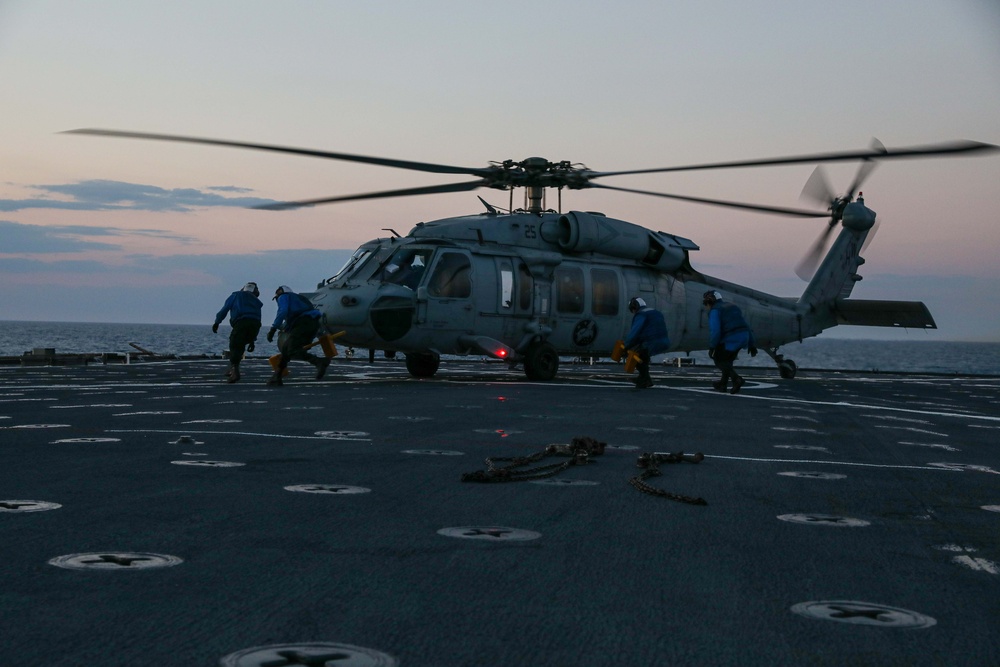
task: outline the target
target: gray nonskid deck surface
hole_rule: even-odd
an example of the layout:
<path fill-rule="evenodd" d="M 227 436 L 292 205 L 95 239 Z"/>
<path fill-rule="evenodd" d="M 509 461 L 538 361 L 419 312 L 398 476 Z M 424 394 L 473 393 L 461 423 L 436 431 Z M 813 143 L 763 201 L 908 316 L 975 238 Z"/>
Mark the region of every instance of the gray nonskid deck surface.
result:
<path fill-rule="evenodd" d="M 227 655 L 257 646 L 330 642 L 388 654 L 402 665 L 971 665 L 1000 665 L 1000 379 L 803 372 L 793 382 L 756 369 L 738 397 L 712 392 L 708 369 L 660 369 L 655 389 L 636 393 L 616 366 L 565 366 L 554 383 L 530 383 L 501 364 L 445 363 L 434 380 L 410 379 L 401 362 L 335 362 L 322 382 L 313 381 L 311 367 L 295 362 L 283 388 L 265 388 L 266 361 L 247 361 L 240 384 L 225 384 L 223 361 L 169 362 L 119 366 L 0 369 L 0 511 L 4 563 L 0 571 L 0 651 L 4 663 L 23 665 L 214 665 Z M 487 456 L 524 456 L 579 435 L 609 443 L 604 454 L 550 478 L 558 483 L 463 484 L 462 473 L 483 469 Z M 641 493 L 629 485 L 640 452 L 704 452 L 703 463 L 664 464 L 651 486 L 708 501 L 699 507 Z M 76 556 L 105 564 L 102 569 L 74 569 L 50 563 Z M 310 664 L 306 651 L 270 664 Z M 146 567 L 157 555 L 179 559 L 168 567 Z M 352 657 L 327 664 L 377 664 Z"/>

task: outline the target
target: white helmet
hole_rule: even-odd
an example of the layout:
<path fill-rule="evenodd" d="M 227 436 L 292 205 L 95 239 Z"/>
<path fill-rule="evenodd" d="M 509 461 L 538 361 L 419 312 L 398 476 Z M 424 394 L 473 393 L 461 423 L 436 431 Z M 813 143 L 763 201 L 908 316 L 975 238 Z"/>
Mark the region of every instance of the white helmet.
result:
<path fill-rule="evenodd" d="M 242 291 L 251 293 L 255 293 L 259 294 L 259 290 L 257 284 L 254 282 L 247 282 L 242 289 Z"/>
<path fill-rule="evenodd" d="M 276 299 L 281 295 L 285 293 L 289 293 L 293 290 L 288 286 L 282 285 L 278 287 L 272 300 Z"/>
<path fill-rule="evenodd" d="M 646 307 L 646 303 L 643 298 L 637 297 L 633 297 L 630 301 L 628 305 L 628 310 L 633 313 L 638 312 L 642 308 Z"/>

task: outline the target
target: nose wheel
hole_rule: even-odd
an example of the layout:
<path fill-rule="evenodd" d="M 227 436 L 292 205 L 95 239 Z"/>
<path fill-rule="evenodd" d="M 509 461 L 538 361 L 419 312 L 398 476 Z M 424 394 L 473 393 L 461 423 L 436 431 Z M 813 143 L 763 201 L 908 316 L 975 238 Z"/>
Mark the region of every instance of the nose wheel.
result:
<path fill-rule="evenodd" d="M 778 353 L 778 347 L 772 348 L 765 348 L 765 352 L 774 360 L 778 368 L 779 374 L 782 379 L 793 379 L 797 371 L 797 365 L 793 360 L 784 358 L 782 354 Z"/>

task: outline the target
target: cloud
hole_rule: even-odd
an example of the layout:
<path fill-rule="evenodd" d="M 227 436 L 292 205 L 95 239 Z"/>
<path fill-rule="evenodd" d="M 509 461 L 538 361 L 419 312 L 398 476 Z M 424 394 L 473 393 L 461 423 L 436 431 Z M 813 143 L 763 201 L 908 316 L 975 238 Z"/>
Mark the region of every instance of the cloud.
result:
<path fill-rule="evenodd" d="M 33 225 L 0 220 L 0 254 L 28 253 L 33 254 L 56 253 L 69 253 L 86 251 L 105 250 L 118 251 L 123 247 L 118 244 L 83 239 L 79 237 L 109 237 L 138 236 L 160 238 L 167 238 L 183 243 L 193 243 L 195 239 L 156 229 L 137 229 L 133 230 L 114 227 L 73 225 Z"/>
<path fill-rule="evenodd" d="M 190 188 L 165 189 L 155 186 L 108 180 L 86 180 L 71 184 L 57 185 L 35 185 L 31 188 L 64 198 L 58 199 L 45 197 L 30 199 L 0 199 L 0 211 L 16 211 L 28 209 L 50 209 L 92 211 L 117 210 L 134 210 L 186 212 L 196 208 L 221 207 L 238 207 L 243 208 L 276 203 L 275 200 L 248 196 L 227 197 L 217 192 L 247 193 L 253 190 L 232 186 L 214 186 L 201 190 Z"/>

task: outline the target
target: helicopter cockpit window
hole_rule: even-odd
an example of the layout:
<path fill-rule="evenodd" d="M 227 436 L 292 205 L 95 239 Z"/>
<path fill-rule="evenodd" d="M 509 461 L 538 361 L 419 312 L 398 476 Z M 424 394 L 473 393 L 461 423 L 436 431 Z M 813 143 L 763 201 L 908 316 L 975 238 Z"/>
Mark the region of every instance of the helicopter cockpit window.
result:
<path fill-rule="evenodd" d="M 368 249 L 360 248 L 352 255 L 338 272 L 332 277 L 324 281 L 328 284 L 336 281 L 353 273 L 355 269 L 361 267 L 374 252 Z"/>
<path fill-rule="evenodd" d="M 435 267 L 428 285 L 428 292 L 432 297 L 447 298 L 468 298 L 471 294 L 471 264 L 469 259 L 465 254 L 454 252 L 447 252 L 442 254 Z"/>
<path fill-rule="evenodd" d="M 576 268 L 565 268 L 557 270 L 555 274 L 557 286 L 557 292 L 556 299 L 557 309 L 560 313 L 575 314 L 582 313 L 584 306 L 584 277 L 582 269 Z"/>
<path fill-rule="evenodd" d="M 415 290 L 421 279 L 430 260 L 433 249 L 418 249 L 402 248 L 393 255 L 382 271 L 380 276 L 381 282 L 401 285 Z"/>
<path fill-rule="evenodd" d="M 617 275 L 614 271 L 603 269 L 591 269 L 592 295 L 592 314 L 596 316 L 604 315 L 613 316 L 618 314 L 620 301 L 619 292 L 619 283 Z"/>

